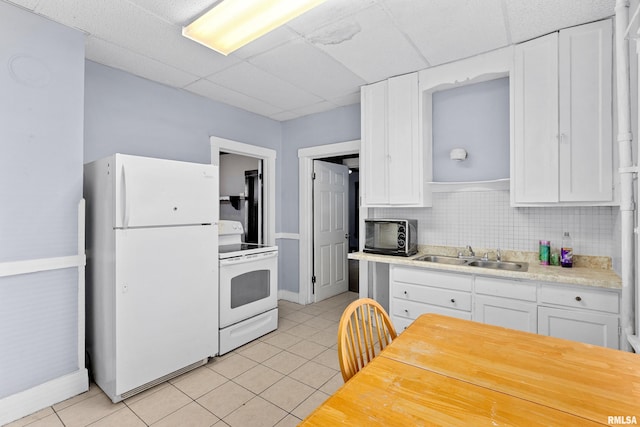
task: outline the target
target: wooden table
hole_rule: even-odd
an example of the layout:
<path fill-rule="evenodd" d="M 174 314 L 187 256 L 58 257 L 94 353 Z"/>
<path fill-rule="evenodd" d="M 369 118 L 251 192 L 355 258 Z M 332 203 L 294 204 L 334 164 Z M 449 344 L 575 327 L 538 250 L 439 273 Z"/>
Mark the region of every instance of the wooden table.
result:
<path fill-rule="evenodd" d="M 403 426 L 435 425 L 452 426 L 512 425 L 583 426 L 633 424 L 634 419 L 640 426 L 640 355 L 433 314 L 426 314 L 419 318 L 376 358 L 305 419 L 300 426 L 364 425 Z"/>

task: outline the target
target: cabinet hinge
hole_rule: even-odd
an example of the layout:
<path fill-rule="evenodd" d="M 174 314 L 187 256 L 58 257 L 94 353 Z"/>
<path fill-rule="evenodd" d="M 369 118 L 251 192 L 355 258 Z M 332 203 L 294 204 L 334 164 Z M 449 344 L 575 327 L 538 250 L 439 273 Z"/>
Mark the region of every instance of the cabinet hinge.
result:
<path fill-rule="evenodd" d="M 312 283 L 312 294 L 315 294 L 315 287 L 316 281 L 316 277 L 314 274 L 311 279 Z"/>
<path fill-rule="evenodd" d="M 317 173 L 313 172 L 312 177 L 313 180 L 317 179 L 316 178 L 316 174 Z"/>
<path fill-rule="evenodd" d="M 622 328 L 620 324 L 618 327 L 618 335 L 621 336 L 622 334 Z"/>

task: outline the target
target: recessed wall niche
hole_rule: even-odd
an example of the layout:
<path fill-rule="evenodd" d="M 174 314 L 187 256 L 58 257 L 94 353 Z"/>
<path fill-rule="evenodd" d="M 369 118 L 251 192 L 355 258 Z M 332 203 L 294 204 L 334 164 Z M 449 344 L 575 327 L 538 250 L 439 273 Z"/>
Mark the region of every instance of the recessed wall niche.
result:
<path fill-rule="evenodd" d="M 432 130 L 433 182 L 462 182 L 483 181 L 509 178 L 510 170 L 510 159 L 509 150 L 510 142 L 509 77 L 500 78 L 432 92 Z M 458 148 L 466 150 L 468 157 L 464 160 L 450 160 L 451 151 Z"/>

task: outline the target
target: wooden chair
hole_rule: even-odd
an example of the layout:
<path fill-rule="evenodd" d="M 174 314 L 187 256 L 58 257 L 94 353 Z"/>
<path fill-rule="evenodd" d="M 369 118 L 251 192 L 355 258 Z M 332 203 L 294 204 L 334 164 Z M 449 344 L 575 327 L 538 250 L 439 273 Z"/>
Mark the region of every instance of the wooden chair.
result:
<path fill-rule="evenodd" d="M 372 299 L 362 298 L 351 303 L 342 314 L 338 328 L 338 357 L 343 378 L 346 382 L 369 362 L 396 338 L 397 334 L 386 311 L 379 303 Z"/>

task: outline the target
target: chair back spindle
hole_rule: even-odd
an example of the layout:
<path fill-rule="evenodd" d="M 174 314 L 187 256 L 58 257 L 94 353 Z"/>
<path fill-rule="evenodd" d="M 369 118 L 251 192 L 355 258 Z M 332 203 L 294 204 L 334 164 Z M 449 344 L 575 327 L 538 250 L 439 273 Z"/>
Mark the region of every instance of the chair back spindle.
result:
<path fill-rule="evenodd" d="M 382 306 L 374 300 L 367 298 L 355 300 L 346 308 L 342 315 L 338 329 L 338 355 L 343 378 L 345 382 L 361 369 L 394 340 L 397 334 L 388 315 Z"/>

